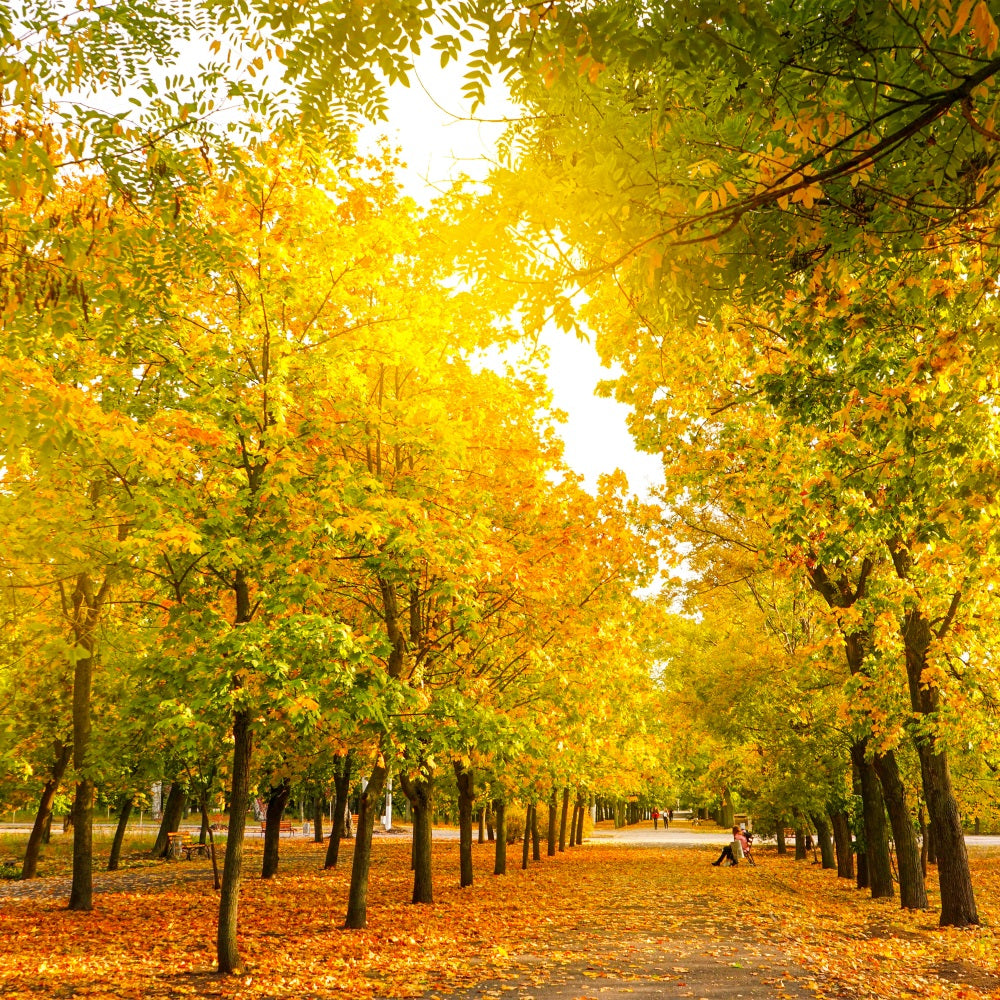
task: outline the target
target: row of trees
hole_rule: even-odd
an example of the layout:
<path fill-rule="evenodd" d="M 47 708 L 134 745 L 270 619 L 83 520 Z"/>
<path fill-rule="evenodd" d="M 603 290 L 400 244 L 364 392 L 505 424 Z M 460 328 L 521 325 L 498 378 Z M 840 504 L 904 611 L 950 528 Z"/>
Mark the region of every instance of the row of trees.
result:
<path fill-rule="evenodd" d="M 462 883 L 471 881 L 471 819 L 474 802 L 547 799 L 559 788 L 636 780 L 656 764 L 642 737 L 653 691 L 645 651 L 657 620 L 633 594 L 656 567 L 643 538 L 651 513 L 629 498 L 624 480 L 610 476 L 593 498 L 564 466 L 546 415 L 547 391 L 533 363 L 486 366 L 483 349 L 501 347 L 513 336 L 487 287 L 456 283 L 452 204 L 425 215 L 396 191 L 390 158 L 332 165 L 308 142 L 257 142 L 186 198 L 185 212 L 151 226 L 148 207 L 121 203 L 102 178 L 89 176 L 22 191 L 17 207 L 52 234 L 46 243 L 20 246 L 37 264 L 11 287 L 2 381 L 9 398 L 3 429 L 4 615 L 5 771 L 41 801 L 23 872 L 30 877 L 56 789 L 68 776 L 74 783 L 72 909 L 90 909 L 94 789 L 125 804 L 154 776 L 185 784 L 204 814 L 221 780 L 229 796 L 229 831 L 220 891 L 219 970 L 237 970 L 236 931 L 244 826 L 252 794 L 262 788 L 278 818 L 292 786 L 341 787 L 351 762 L 364 777 L 346 925 L 364 927 L 372 826 L 390 766 L 396 769 L 414 813 L 415 901 L 430 901 L 430 825 L 435 785 L 443 771 L 456 774 L 463 831 Z M 88 219 L 67 233 L 61 219 Z"/>
<path fill-rule="evenodd" d="M 782 653 L 796 663 L 819 642 L 858 776 L 870 862 L 889 806 L 907 905 L 923 905 L 899 755 L 912 746 L 938 851 L 944 923 L 977 922 L 948 755 L 975 742 L 987 770 L 995 765 L 992 594 L 995 560 L 995 247 L 997 27 L 986 3 L 933 0 L 906 8 L 765 0 L 738 6 L 568 2 L 520 7 L 466 0 L 436 6 L 321 4 L 293 9 L 263 0 L 152 14 L 124 3 L 72 13 L 38 2 L 0 26 L 11 70 L 4 79 L 4 533 L 11 539 L 6 603 L 10 694 L 56 711 L 59 697 L 23 685 L 71 669 L 73 728 L 35 727 L 34 748 L 75 774 L 77 861 L 72 905 L 89 906 L 89 814 L 101 728 L 91 737 L 93 699 L 123 711 L 119 734 L 147 722 L 196 749 L 225 720 L 234 751 L 226 768 L 234 814 L 222 894 L 220 969 L 238 968 L 234 939 L 242 821 L 260 757 L 292 742 L 367 753 L 369 788 L 377 794 L 391 759 L 404 759 L 415 803 L 449 759 L 508 775 L 527 759 L 546 790 L 643 757 L 649 658 L 659 655 L 654 613 L 631 596 L 650 571 L 653 543 L 713 541 L 712 570 L 738 564 L 758 595 L 777 587 Z M 510 169 L 497 172 L 484 211 L 459 198 L 425 220 L 401 203 L 381 163 L 327 169 L 328 142 L 256 143 L 261 128 L 294 122 L 338 137 L 352 113 L 379 113 L 382 76 L 402 79 L 426 35 L 447 61 L 473 36 L 466 91 L 476 100 L 495 67 L 531 112 L 510 134 Z M 622 374 L 609 389 L 634 408 L 636 441 L 664 458 L 674 520 L 666 534 L 610 480 L 593 500 L 561 469 L 535 414 L 544 399 L 534 372 L 502 379 L 473 356 L 508 339 L 505 316 L 527 326 L 584 318 Z M 800 707 L 797 695 L 772 707 L 787 729 L 812 733 L 828 706 Z M 160 77 L 182 39 L 207 57 L 195 76 Z M 122 100 L 112 113 L 48 97 L 100 91 Z M 280 97 L 253 82 L 269 56 L 290 88 Z M 630 758 L 615 761 L 603 729 L 612 719 Z M 125 670 L 96 670 L 111 647 Z M 819 600 L 802 619 L 803 581 Z M 706 659 L 704 637 L 691 647 L 691 663 Z"/>
<path fill-rule="evenodd" d="M 987 4 L 942 1 L 906 6 L 765 2 L 739 6 L 599 3 L 545 20 L 538 41 L 546 74 L 523 77 L 518 93 L 534 113 L 511 136 L 520 158 L 495 178 L 498 196 L 522 206 L 528 239 L 559 233 L 550 257 L 553 281 L 590 287 L 588 316 L 603 354 L 623 371 L 607 388 L 634 408 L 633 432 L 640 446 L 663 456 L 675 538 L 691 548 L 702 577 L 691 607 L 719 629 L 729 618 L 735 587 L 751 605 L 770 652 L 762 659 L 727 627 L 728 653 L 700 627 L 680 649 L 679 689 L 689 689 L 688 663 L 702 660 L 727 673 L 718 690 L 738 705 L 742 678 L 773 670 L 767 756 L 793 746 L 832 781 L 812 785 L 844 797 L 848 750 L 858 780 L 873 893 L 891 894 L 883 800 L 896 844 L 903 906 L 926 906 L 911 789 L 901 777 L 912 752 L 937 852 L 943 924 L 978 923 L 951 768 L 957 753 L 969 778 L 996 774 L 995 582 L 997 569 L 996 246 L 998 30 Z M 538 181 L 535 197 L 524 197 L 526 170 Z"/>

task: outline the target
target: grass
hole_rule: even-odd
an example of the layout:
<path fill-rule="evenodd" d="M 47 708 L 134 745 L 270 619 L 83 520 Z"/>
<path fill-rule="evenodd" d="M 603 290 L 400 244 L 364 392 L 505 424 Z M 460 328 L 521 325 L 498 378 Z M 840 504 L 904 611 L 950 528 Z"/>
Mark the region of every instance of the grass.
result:
<path fill-rule="evenodd" d="M 73 838 L 71 830 L 65 833 L 53 831 L 49 845 L 41 845 L 38 866 L 38 876 L 43 878 L 70 875 L 72 871 Z M 122 846 L 120 868 L 137 868 L 156 863 L 147 857 L 155 840 L 156 830 L 147 825 L 142 830 L 129 828 Z M 0 879 L 19 879 L 28 837 L 28 833 L 0 833 Z M 113 834 L 95 830 L 93 837 L 94 866 L 97 871 L 106 869 L 113 841 Z"/>

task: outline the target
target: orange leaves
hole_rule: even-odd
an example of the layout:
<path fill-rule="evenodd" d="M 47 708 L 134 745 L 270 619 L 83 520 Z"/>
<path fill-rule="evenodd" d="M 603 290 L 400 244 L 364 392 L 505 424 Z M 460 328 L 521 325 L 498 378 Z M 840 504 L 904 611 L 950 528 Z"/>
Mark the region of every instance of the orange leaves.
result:
<path fill-rule="evenodd" d="M 979 0 L 972 14 L 971 29 L 973 35 L 981 46 L 986 49 L 988 55 L 993 55 L 1000 39 L 1000 32 L 985 0 Z"/>
<path fill-rule="evenodd" d="M 954 17 L 943 4 L 939 10 L 938 15 L 941 24 L 949 37 L 954 37 L 967 27 L 979 45 L 991 56 L 995 52 L 1000 34 L 986 0 L 961 0 L 954 12 Z"/>
<path fill-rule="evenodd" d="M 476 883 L 466 891 L 457 888 L 457 843 L 435 843 L 436 906 L 409 905 L 409 842 L 403 838 L 376 838 L 369 929 L 356 933 L 338 929 L 350 868 L 321 872 L 322 846 L 283 841 L 279 876 L 268 884 L 250 876 L 243 885 L 241 948 L 249 965 L 245 976 L 220 979 L 212 971 L 215 897 L 205 863 L 174 864 L 175 884 L 99 896 L 93 914 L 71 914 L 57 902 L 2 900 L 0 934 L 6 946 L 0 988 L 4 997 L 38 1000 L 66 996 L 131 998 L 186 996 L 290 999 L 444 996 L 474 988 L 483 996 L 601 996 L 610 981 L 623 993 L 640 982 L 670 983 L 696 996 L 717 995 L 722 982 L 758 982 L 776 996 L 811 991 L 821 995 L 964 997 L 977 1000 L 992 995 L 998 982 L 997 903 L 1000 879 L 989 856 L 973 853 L 973 869 L 988 926 L 961 932 L 939 930 L 934 913 L 901 913 L 893 901 L 872 901 L 829 871 L 757 848 L 757 868 L 713 869 L 708 849 L 588 845 L 501 879 L 490 876 L 493 845 L 475 846 Z M 250 842 L 250 866 L 259 860 L 258 844 Z"/>

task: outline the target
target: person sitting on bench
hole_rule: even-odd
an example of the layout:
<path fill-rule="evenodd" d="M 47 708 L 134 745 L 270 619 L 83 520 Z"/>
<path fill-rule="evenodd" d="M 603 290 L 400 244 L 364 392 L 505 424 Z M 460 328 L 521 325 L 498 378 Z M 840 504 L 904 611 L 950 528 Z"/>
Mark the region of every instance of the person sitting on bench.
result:
<path fill-rule="evenodd" d="M 731 865 L 737 865 L 739 859 L 745 857 L 749 847 L 746 837 L 741 831 L 739 826 L 733 826 L 732 831 L 734 839 L 732 843 L 725 845 L 719 857 L 712 865 L 717 866 L 721 865 L 723 861 L 727 859 Z"/>

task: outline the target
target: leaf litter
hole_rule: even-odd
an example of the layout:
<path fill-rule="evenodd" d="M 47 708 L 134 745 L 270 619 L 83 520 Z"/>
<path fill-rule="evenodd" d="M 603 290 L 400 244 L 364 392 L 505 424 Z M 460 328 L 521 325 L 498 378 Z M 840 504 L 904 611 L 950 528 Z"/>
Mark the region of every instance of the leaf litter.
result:
<path fill-rule="evenodd" d="M 876 901 L 830 871 L 761 849 L 757 867 L 712 868 L 705 849 L 588 844 L 501 877 L 492 876 L 492 845 L 475 845 L 475 885 L 458 888 L 458 845 L 435 842 L 435 905 L 410 905 L 409 843 L 376 840 L 369 897 L 369 927 L 363 931 L 342 930 L 349 880 L 350 849 L 337 870 L 322 872 L 323 845 L 285 842 L 278 877 L 266 883 L 257 877 L 260 850 L 248 842 L 240 912 L 240 952 L 249 970 L 243 977 L 219 977 L 214 970 L 216 900 L 207 863 L 194 862 L 156 868 L 145 886 L 135 873 L 97 895 L 92 913 L 70 913 L 63 899 L 18 893 L 19 882 L 0 885 L 0 995 L 11 1000 L 200 997 L 241 998 L 248 1000 L 507 997 L 541 1000 L 614 1000 L 616 996 L 861 998 L 922 996 L 975 1000 L 1000 994 L 1000 875 L 997 852 L 970 850 L 982 927 L 963 930 L 938 928 L 936 911 L 902 912 L 895 901 Z M 932 908 L 937 903 L 933 869 L 928 885 Z"/>

